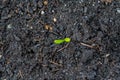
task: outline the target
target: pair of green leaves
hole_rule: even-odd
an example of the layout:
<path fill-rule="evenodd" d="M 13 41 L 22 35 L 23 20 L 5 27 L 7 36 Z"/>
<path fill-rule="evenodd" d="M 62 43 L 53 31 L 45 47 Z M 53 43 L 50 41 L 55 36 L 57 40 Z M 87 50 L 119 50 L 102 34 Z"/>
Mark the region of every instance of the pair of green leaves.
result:
<path fill-rule="evenodd" d="M 54 40 L 54 44 L 61 44 L 65 42 L 67 42 L 67 43 L 71 41 L 71 39 L 67 37 L 67 38 L 62 39 L 58 39 Z"/>

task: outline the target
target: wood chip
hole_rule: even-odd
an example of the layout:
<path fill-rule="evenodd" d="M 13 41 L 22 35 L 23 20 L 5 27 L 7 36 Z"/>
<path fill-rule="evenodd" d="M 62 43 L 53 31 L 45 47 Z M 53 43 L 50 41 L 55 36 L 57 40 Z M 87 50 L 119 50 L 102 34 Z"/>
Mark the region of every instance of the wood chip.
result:
<path fill-rule="evenodd" d="M 92 48 L 94 47 L 85 43 L 83 43 L 81 42 L 80 44 L 87 47 Z"/>
<path fill-rule="evenodd" d="M 45 25 L 45 29 L 48 30 L 52 31 L 53 27 L 52 29 L 52 26 L 48 25 Z"/>
<path fill-rule="evenodd" d="M 112 2 L 112 0 L 101 0 L 101 2 L 103 2 L 107 4 Z"/>
<path fill-rule="evenodd" d="M 46 0 L 42 3 L 45 5 L 49 4 L 48 3 L 48 1 Z"/>
<path fill-rule="evenodd" d="M 56 63 L 58 62 L 50 61 L 49 59 L 49 62 L 55 65 L 62 67 L 62 64 Z"/>

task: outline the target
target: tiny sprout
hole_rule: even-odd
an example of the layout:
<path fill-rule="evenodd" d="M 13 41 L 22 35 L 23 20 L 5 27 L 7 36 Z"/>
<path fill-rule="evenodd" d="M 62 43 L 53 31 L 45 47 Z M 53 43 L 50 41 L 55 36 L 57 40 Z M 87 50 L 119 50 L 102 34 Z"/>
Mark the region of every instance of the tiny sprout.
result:
<path fill-rule="evenodd" d="M 63 40 L 65 39 L 56 39 L 58 40 L 54 40 L 55 45 L 56 44 L 60 44 L 66 41 Z"/>
<path fill-rule="evenodd" d="M 63 38 L 65 39 L 60 39 L 54 40 L 55 45 L 56 44 L 60 44 L 64 42 L 68 42 L 67 43 L 71 41 L 71 39 L 69 38 Z"/>
<path fill-rule="evenodd" d="M 70 42 L 70 40 L 72 39 L 68 38 L 63 39 L 66 41 L 64 42 Z"/>

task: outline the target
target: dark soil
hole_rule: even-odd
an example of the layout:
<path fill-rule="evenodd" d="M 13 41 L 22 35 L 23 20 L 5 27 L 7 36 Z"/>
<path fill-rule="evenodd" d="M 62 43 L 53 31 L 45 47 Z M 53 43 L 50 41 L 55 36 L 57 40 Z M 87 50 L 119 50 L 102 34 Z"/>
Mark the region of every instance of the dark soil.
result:
<path fill-rule="evenodd" d="M 0 0 L 0 80 L 120 80 L 120 0 L 100 0 L 102 1 L 96 0 L 49 0 L 47 5 L 42 3 L 45 1 L 39 0 Z M 52 42 L 56 39 L 66 38 L 64 37 L 71 37 L 71 43 L 65 43 L 57 45 Z M 58 21 L 53 21 L 54 16 Z M 48 28 L 44 27 L 48 24 Z"/>

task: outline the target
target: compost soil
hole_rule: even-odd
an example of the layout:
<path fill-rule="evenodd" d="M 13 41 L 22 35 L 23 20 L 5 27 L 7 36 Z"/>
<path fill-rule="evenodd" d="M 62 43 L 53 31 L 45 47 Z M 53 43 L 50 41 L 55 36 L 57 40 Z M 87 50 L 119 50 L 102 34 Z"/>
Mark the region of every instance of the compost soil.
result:
<path fill-rule="evenodd" d="M 49 1 L 41 0 L 0 0 L 0 80 L 120 80 L 120 0 L 47 0 Z M 63 43 L 58 45 L 53 43 L 55 39 L 62 39 L 66 37 L 71 38 L 71 42 L 67 43 Z"/>

